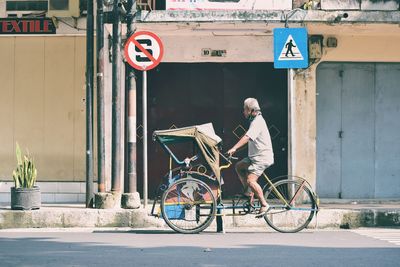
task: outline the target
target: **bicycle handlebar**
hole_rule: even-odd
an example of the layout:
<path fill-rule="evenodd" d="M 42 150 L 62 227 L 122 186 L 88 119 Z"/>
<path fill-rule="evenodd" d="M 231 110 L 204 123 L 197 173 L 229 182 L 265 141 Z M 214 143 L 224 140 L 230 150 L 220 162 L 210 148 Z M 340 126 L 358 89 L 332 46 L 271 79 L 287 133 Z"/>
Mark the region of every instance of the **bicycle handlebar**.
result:
<path fill-rule="evenodd" d="M 220 153 L 220 154 L 224 160 L 225 160 L 231 164 L 232 164 L 232 160 L 238 160 L 238 157 L 232 157 L 234 156 L 227 154 L 229 153 Z"/>
<path fill-rule="evenodd" d="M 223 153 L 219 152 L 222 158 L 230 164 L 234 163 L 231 161 L 235 160 L 237 160 L 240 158 L 227 154 L 229 153 Z M 192 156 L 194 157 L 189 158 L 185 158 L 181 164 L 183 164 L 187 166 L 185 167 L 189 167 L 191 162 L 195 161 L 200 157 L 197 155 Z"/>

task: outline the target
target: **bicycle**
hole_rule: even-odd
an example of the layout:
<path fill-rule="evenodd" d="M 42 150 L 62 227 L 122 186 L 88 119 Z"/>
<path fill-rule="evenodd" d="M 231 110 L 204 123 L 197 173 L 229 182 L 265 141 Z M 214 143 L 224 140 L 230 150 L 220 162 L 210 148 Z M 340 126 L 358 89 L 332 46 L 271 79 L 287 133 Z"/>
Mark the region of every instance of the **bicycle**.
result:
<path fill-rule="evenodd" d="M 249 214 L 256 214 L 261 207 L 259 200 L 252 203 L 248 199 L 241 197 L 234 197 L 231 205 L 223 204 L 221 190 L 222 180 L 221 171 L 232 166 L 232 157 L 227 157 L 220 152 L 218 146 L 221 141 L 214 131 L 211 124 L 160 131 L 154 131 L 153 139 L 159 142 L 164 149 L 170 156 L 169 172 L 164 177 L 156 192 L 156 198 L 150 215 L 162 217 L 169 227 L 179 233 L 199 233 L 208 227 L 216 217 L 225 216 L 241 216 Z M 263 217 L 268 225 L 277 231 L 285 233 L 295 233 L 307 227 L 319 209 L 318 197 L 308 182 L 301 177 L 284 175 L 271 179 L 264 173 L 263 175 L 267 182 L 263 189 L 265 199 L 270 206 L 267 212 Z M 192 165 L 200 156 L 188 157 L 180 161 L 168 146 L 172 143 L 194 141 L 200 149 L 201 153 L 211 170 L 208 174 L 205 165 Z M 155 207 L 159 200 L 161 209 L 160 213 L 155 212 Z M 172 170 L 172 159 L 180 166 Z M 220 156 L 226 163 L 222 165 L 218 164 Z M 231 214 L 225 214 L 225 210 L 232 210 Z"/>

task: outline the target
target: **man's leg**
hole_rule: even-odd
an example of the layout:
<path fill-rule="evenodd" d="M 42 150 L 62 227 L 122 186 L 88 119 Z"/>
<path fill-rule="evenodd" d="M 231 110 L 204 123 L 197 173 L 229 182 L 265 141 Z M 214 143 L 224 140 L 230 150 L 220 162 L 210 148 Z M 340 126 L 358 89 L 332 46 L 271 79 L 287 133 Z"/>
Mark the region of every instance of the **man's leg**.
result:
<path fill-rule="evenodd" d="M 248 168 L 250 164 L 249 162 L 242 160 L 238 162 L 237 162 L 235 166 L 235 169 L 240 180 L 244 188 L 246 189 L 248 186 L 247 182 Z M 246 190 L 245 191 L 246 193 Z"/>
<path fill-rule="evenodd" d="M 259 177 L 256 175 L 252 173 L 249 173 L 247 177 L 247 183 L 249 187 L 250 187 L 260 201 L 262 207 L 261 208 L 260 212 L 262 213 L 267 211 L 268 207 L 268 205 L 264 197 L 263 192 L 261 187 L 258 183 L 257 181 Z"/>

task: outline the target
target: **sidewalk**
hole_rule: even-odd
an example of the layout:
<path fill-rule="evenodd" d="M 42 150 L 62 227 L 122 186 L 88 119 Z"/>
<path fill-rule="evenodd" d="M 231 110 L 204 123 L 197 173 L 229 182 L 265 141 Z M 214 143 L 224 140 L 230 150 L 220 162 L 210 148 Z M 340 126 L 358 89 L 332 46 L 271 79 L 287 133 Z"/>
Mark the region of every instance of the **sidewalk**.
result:
<path fill-rule="evenodd" d="M 148 215 L 150 212 L 151 204 L 146 209 L 142 208 L 133 210 L 119 209 L 86 209 L 84 204 L 43 204 L 40 210 L 28 211 L 12 211 L 9 206 L 0 204 L 0 229 L 15 228 L 60 228 L 83 227 L 121 227 L 144 228 L 151 227 L 153 228 L 168 229 L 163 220 Z M 370 227 L 393 227 L 400 226 L 400 200 L 335 200 L 321 199 L 321 208 L 317 216 L 310 223 L 309 228 L 347 228 Z M 228 216 L 224 217 L 224 225 L 226 229 L 240 227 L 266 227 L 266 222 L 262 219 L 256 219 L 253 214 L 244 216 Z M 211 227 L 215 227 L 215 222 Z"/>

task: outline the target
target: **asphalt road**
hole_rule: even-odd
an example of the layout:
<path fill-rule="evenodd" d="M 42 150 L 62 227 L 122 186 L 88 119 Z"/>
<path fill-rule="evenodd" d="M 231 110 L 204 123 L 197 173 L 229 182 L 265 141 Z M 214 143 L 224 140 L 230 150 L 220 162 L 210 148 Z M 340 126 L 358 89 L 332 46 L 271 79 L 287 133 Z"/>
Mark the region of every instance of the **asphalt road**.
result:
<path fill-rule="evenodd" d="M 309 266 L 400 266 L 400 229 L 382 229 L 372 228 L 357 230 L 335 230 L 331 231 L 323 230 L 305 231 L 295 234 L 284 234 L 262 230 L 246 230 L 240 229 L 222 234 L 211 232 L 204 232 L 200 234 L 188 235 L 177 234 L 170 231 L 142 229 L 128 231 L 124 229 L 120 230 L 77 229 L 43 230 L 0 230 L 0 266 L 175 266 Z"/>

